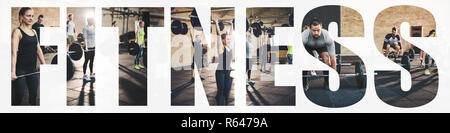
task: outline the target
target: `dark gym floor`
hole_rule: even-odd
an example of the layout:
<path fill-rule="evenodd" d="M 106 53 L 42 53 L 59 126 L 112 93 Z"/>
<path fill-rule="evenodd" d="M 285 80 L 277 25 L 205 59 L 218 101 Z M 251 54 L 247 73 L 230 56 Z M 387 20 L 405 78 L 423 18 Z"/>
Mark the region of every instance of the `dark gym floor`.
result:
<path fill-rule="evenodd" d="M 191 82 L 191 70 L 176 70 L 172 69 L 171 72 L 171 105 L 176 106 L 190 106 L 194 105 L 195 101 L 194 96 L 195 98 L 194 91 L 194 82 Z M 217 87 L 215 77 L 215 66 L 217 66 L 217 63 L 212 63 L 208 65 L 208 69 L 202 69 L 200 74 L 205 80 L 202 81 L 203 86 L 208 99 L 209 105 L 214 105 L 216 93 L 217 93 Z M 232 85 L 228 102 L 229 102 L 229 105 L 234 105 L 234 81 Z M 231 76 L 233 79 L 233 71 Z M 190 66 L 187 67 L 190 68 Z"/>
<path fill-rule="evenodd" d="M 95 104 L 95 82 L 93 85 L 93 91 L 90 91 L 91 83 L 86 84 L 84 89 L 82 89 L 83 79 L 84 74 L 83 73 L 83 69 L 84 57 L 81 58 L 81 59 L 77 61 L 73 61 L 75 66 L 75 72 L 73 77 L 71 80 L 67 81 L 67 105 L 70 106 L 94 106 Z M 89 68 L 87 68 L 87 72 L 89 75 Z M 94 74 L 95 72 L 95 64 L 94 66 Z M 47 56 L 47 55 L 48 54 L 44 55 Z"/>
<path fill-rule="evenodd" d="M 251 75 L 251 80 L 255 81 L 255 85 L 249 85 L 246 87 L 247 95 L 246 101 L 247 105 L 252 106 L 260 106 L 258 105 L 267 106 L 295 106 L 295 86 L 274 86 L 274 78 L 273 76 L 274 68 L 273 64 L 267 63 L 266 66 L 267 72 L 260 72 L 260 65 L 256 64 L 253 65 Z"/>
<path fill-rule="evenodd" d="M 147 105 L 147 75 L 145 69 L 137 70 L 131 67 L 134 65 L 135 56 L 129 55 L 126 49 L 121 48 L 119 54 L 119 101 L 119 105 Z M 78 61 L 74 61 L 76 68 L 75 73 L 73 79 L 67 82 L 68 89 L 67 90 L 67 105 L 71 106 L 74 105 L 95 105 L 95 82 L 94 85 L 94 92 L 89 91 L 90 83 L 86 84 L 84 91 L 81 90 L 83 76 L 82 71 L 82 66 L 85 58 L 82 58 Z M 94 70 L 95 72 L 95 65 Z"/>
<path fill-rule="evenodd" d="M 375 76 L 375 84 L 378 95 L 385 103 L 398 107 L 415 107 L 423 105 L 433 100 L 437 93 L 438 89 L 438 74 L 437 67 L 431 67 L 429 68 L 431 75 L 424 75 L 424 68 L 416 66 L 411 66 L 411 72 L 410 70 L 412 80 L 411 85 L 411 89 L 408 91 L 402 91 L 400 85 L 400 72 L 390 71 L 384 72 L 379 76 Z M 420 64 L 420 60 L 417 54 L 412 62 L 411 60 L 411 64 Z"/>
<path fill-rule="evenodd" d="M 146 69 L 143 69 L 137 70 L 133 68 L 135 58 L 136 57 L 129 54 L 126 48 L 120 48 L 119 57 L 119 105 L 147 105 L 147 74 Z"/>
<path fill-rule="evenodd" d="M 412 107 L 424 104 L 432 100 L 437 93 L 438 79 L 438 75 L 435 71 L 437 67 L 431 67 L 430 69 L 431 75 L 424 75 L 424 68 L 412 67 L 411 71 L 412 83 L 412 87 L 410 91 L 406 92 L 402 91 L 400 85 L 400 72 L 393 72 L 389 71 L 387 72 L 377 71 L 378 75 L 375 78 L 376 90 L 379 97 L 388 104 L 400 107 Z M 340 88 L 338 91 L 334 92 L 324 88 L 324 79 L 316 79 L 310 80 L 310 89 L 304 92 L 310 100 L 315 103 L 327 107 L 344 107 L 357 102 L 362 99 L 366 90 L 355 87 L 356 81 L 353 77 L 341 77 L 340 84 Z M 342 73 L 354 73 L 354 66 L 342 66 Z M 411 64 L 418 64 L 420 62 L 416 54 L 416 60 L 411 61 Z M 344 61 L 342 62 L 353 62 L 358 60 L 353 59 Z"/>

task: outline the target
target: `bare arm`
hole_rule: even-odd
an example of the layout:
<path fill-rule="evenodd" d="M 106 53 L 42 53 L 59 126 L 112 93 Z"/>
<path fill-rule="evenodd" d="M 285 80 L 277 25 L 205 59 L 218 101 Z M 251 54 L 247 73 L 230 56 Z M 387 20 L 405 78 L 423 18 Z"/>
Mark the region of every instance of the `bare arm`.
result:
<path fill-rule="evenodd" d="M 336 70 L 337 69 L 336 66 L 337 65 L 336 62 L 336 56 L 331 56 L 330 59 L 331 67 Z"/>
<path fill-rule="evenodd" d="M 88 49 L 87 42 L 87 31 L 86 26 L 84 29 L 83 27 L 83 31 L 84 43 L 85 47 L 85 51 L 86 53 Z"/>
<path fill-rule="evenodd" d="M 140 33 L 139 29 L 140 28 L 136 29 L 135 36 L 135 43 L 137 44 L 139 40 L 139 31 Z"/>
<path fill-rule="evenodd" d="M 215 24 L 217 37 L 217 41 L 216 42 L 217 46 L 218 54 L 222 54 L 224 52 L 224 48 L 222 42 L 220 33 L 220 29 L 218 24 L 218 20 L 215 20 Z"/>
<path fill-rule="evenodd" d="M 16 75 L 16 71 L 17 55 L 18 47 L 20 39 L 22 36 L 19 30 L 20 29 L 15 29 L 12 34 L 11 39 L 11 79 L 13 80 L 17 79 Z"/>

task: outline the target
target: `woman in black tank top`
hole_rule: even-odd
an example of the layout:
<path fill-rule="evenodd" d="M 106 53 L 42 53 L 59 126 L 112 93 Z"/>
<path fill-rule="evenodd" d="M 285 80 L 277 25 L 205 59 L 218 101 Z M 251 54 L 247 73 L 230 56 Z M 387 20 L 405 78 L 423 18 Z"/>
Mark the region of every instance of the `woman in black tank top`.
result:
<path fill-rule="evenodd" d="M 22 7 L 19 12 L 19 19 L 20 27 L 14 29 L 12 33 L 11 44 L 11 64 L 12 96 L 12 105 L 18 105 L 22 104 L 22 100 L 24 96 L 25 89 L 28 89 L 29 95 L 29 104 L 33 105 L 37 105 L 37 97 L 39 85 L 39 75 L 35 74 L 19 78 L 16 76 L 37 72 L 37 59 L 39 59 L 40 63 L 43 64 L 45 63 L 44 57 L 39 44 L 36 32 L 32 28 L 34 12 L 31 8 L 27 7 Z"/>

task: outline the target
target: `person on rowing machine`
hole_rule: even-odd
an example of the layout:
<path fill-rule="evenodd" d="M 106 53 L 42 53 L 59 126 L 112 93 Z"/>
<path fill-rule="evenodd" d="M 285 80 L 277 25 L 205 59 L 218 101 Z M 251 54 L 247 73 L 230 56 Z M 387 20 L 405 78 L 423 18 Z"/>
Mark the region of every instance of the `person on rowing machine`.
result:
<path fill-rule="evenodd" d="M 29 97 L 29 104 L 33 105 L 37 105 L 37 97 L 39 85 L 39 74 L 34 74 L 19 78 L 16 76 L 37 72 L 37 58 L 41 64 L 45 64 L 44 56 L 40 47 L 36 31 L 32 29 L 32 24 L 34 16 L 34 12 L 32 8 L 26 7 L 22 7 L 19 12 L 19 19 L 20 26 L 12 31 L 11 42 L 11 69 L 12 91 L 12 105 L 21 105 L 25 93 L 25 89 L 28 89 Z"/>

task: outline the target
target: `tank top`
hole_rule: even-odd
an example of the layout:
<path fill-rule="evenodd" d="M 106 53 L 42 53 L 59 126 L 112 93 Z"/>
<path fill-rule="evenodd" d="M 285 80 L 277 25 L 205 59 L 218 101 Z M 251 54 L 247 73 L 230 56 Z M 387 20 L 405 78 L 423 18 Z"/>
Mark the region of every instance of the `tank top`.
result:
<path fill-rule="evenodd" d="M 287 46 L 288 50 L 287 54 L 293 54 L 292 45 L 289 45 Z"/>
<path fill-rule="evenodd" d="M 219 63 L 217 69 L 218 70 L 231 70 L 231 58 L 232 54 L 231 50 L 227 51 L 229 50 L 226 50 L 226 48 L 224 48 L 224 52 L 221 54 L 219 54 Z"/>
<path fill-rule="evenodd" d="M 18 68 L 20 69 L 31 70 L 35 69 L 37 64 L 37 38 L 36 33 L 34 36 L 30 36 L 24 32 L 21 28 L 17 28 L 21 31 L 22 37 L 22 38 L 19 42 L 18 50 L 17 52 L 16 69 Z"/>
<path fill-rule="evenodd" d="M 144 39 L 145 33 L 143 29 L 140 29 L 139 32 L 138 40 L 138 44 L 141 45 L 144 43 Z"/>

